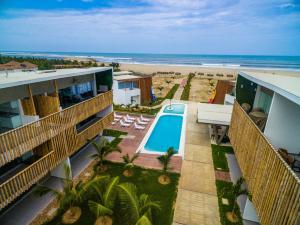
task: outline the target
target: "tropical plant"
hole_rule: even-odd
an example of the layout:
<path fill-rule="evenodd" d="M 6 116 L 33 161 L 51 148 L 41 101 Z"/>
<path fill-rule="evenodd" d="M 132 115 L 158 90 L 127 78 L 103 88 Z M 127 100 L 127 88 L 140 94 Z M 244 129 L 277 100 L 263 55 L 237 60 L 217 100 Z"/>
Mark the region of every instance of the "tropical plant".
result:
<path fill-rule="evenodd" d="M 64 167 L 64 178 L 62 178 L 62 190 L 58 190 L 50 188 L 51 187 L 41 185 L 35 190 L 35 194 L 39 196 L 46 195 L 44 194 L 50 193 L 55 197 L 59 204 L 59 209 L 62 210 L 67 209 L 63 216 L 63 223 L 73 223 L 77 221 L 81 215 L 81 207 L 77 207 L 84 201 L 84 197 L 87 192 L 92 184 L 95 180 L 85 183 L 79 182 L 75 185 L 72 179 L 71 171 L 69 166 L 65 164 Z"/>
<path fill-rule="evenodd" d="M 172 156 L 176 153 L 173 147 L 170 147 L 164 155 L 161 155 L 157 157 L 158 160 L 163 167 L 163 172 L 164 174 L 159 177 L 159 182 L 162 184 L 168 184 L 170 183 L 170 179 L 167 175 L 167 173 L 170 168 L 169 164 Z"/>
<path fill-rule="evenodd" d="M 165 88 L 163 86 L 159 86 L 158 89 L 160 91 L 160 95 L 162 95 L 162 90 Z"/>
<path fill-rule="evenodd" d="M 99 171 L 102 172 L 106 170 L 107 169 L 104 165 L 105 159 L 108 155 L 114 152 L 118 152 L 121 153 L 120 147 L 111 145 L 107 139 L 103 137 L 101 138 L 100 138 L 99 142 L 93 141 L 91 141 L 91 142 L 97 152 L 92 155 L 91 154 L 91 158 L 95 159 L 97 162 L 94 168 L 95 171 Z"/>
<path fill-rule="evenodd" d="M 137 191 L 135 184 L 130 183 L 123 183 L 118 186 L 118 190 L 121 209 L 123 213 L 124 225 L 152 225 L 152 216 L 153 210 L 160 210 L 160 206 L 158 202 L 151 201 L 151 200 L 147 194 L 141 194 L 138 198 Z"/>
<path fill-rule="evenodd" d="M 243 186 L 242 186 L 245 180 L 243 177 L 240 177 L 236 182 L 236 183 L 232 185 L 232 188 L 224 188 L 223 192 L 229 193 L 233 196 L 234 196 L 233 200 L 233 204 L 232 211 L 227 213 L 227 217 L 230 221 L 235 222 L 239 221 L 238 220 L 238 218 L 235 212 L 237 208 L 237 198 L 241 195 L 247 195 L 251 201 L 252 199 L 252 197 L 250 193 L 249 193 L 247 189 L 243 188 Z"/>
<path fill-rule="evenodd" d="M 108 177 L 104 177 L 105 181 L 103 182 L 93 183 L 92 188 L 94 189 L 98 196 L 98 201 L 94 201 L 90 200 L 88 203 L 90 209 L 95 215 L 97 219 L 95 224 L 102 225 L 100 224 L 107 225 L 111 225 L 113 222 L 112 218 L 115 202 L 117 195 L 117 186 L 119 182 L 119 177 L 110 178 Z"/>
<path fill-rule="evenodd" d="M 171 82 L 170 80 L 169 80 L 165 80 L 165 81 L 168 85 L 168 87 Z"/>
<path fill-rule="evenodd" d="M 139 153 L 135 153 L 130 159 L 130 157 L 128 153 L 126 155 L 122 156 L 122 158 L 125 164 L 124 166 L 124 170 L 123 175 L 127 177 L 129 177 L 133 176 L 133 169 L 135 165 L 134 166 L 134 161 L 139 157 Z"/>

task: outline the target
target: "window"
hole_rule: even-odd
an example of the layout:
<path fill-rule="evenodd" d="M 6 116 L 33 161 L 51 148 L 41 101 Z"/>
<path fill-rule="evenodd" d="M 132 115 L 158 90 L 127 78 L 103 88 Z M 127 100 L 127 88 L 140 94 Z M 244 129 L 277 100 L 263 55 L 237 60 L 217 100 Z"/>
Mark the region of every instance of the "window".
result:
<path fill-rule="evenodd" d="M 129 89 L 131 90 L 135 88 L 138 88 L 138 83 L 135 81 L 130 81 L 128 82 L 121 82 L 118 84 L 118 88 L 121 89 Z"/>

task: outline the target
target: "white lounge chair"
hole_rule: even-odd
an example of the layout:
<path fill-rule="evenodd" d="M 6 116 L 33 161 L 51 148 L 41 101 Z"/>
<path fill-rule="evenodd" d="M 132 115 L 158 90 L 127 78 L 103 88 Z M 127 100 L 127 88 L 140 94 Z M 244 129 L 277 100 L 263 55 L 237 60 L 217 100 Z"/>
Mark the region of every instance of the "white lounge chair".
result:
<path fill-rule="evenodd" d="M 130 124 L 129 124 L 121 120 L 120 121 L 121 127 L 128 127 L 132 125 Z"/>
<path fill-rule="evenodd" d="M 141 121 L 138 117 L 137 122 L 139 125 L 147 125 L 148 123 L 149 122 Z"/>
<path fill-rule="evenodd" d="M 114 111 L 114 118 L 118 118 L 120 119 L 124 116 L 118 115 L 117 115 Z"/>
<path fill-rule="evenodd" d="M 135 129 L 140 130 L 144 130 L 146 128 L 143 126 L 141 126 L 135 123 L 134 124 Z"/>
<path fill-rule="evenodd" d="M 130 124 L 134 122 L 135 121 L 129 120 L 127 119 L 125 115 L 123 119 L 125 122 L 126 123 Z"/>
<path fill-rule="evenodd" d="M 122 118 L 114 118 L 114 122 L 119 122 L 121 119 Z"/>
<path fill-rule="evenodd" d="M 126 117 L 129 121 L 130 120 L 135 121 L 135 118 L 130 116 L 127 114 Z"/>
<path fill-rule="evenodd" d="M 141 115 L 140 117 L 141 121 L 145 122 L 149 122 L 151 120 L 147 118 L 146 118 Z"/>

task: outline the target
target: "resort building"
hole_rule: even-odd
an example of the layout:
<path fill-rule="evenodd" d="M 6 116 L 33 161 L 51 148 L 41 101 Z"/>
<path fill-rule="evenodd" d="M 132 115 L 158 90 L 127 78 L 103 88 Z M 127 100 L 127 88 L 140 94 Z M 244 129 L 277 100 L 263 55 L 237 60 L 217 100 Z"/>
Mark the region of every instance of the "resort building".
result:
<path fill-rule="evenodd" d="M 293 225 L 300 224 L 300 144 L 299 140 L 300 128 L 300 78 L 293 76 L 283 76 L 276 74 L 248 72 L 239 72 L 236 84 L 236 99 L 233 108 L 231 123 L 229 130 L 229 135 L 242 176 L 245 178 L 248 188 L 252 195 L 252 201 L 247 199 L 241 209 L 243 218 L 248 220 L 270 225 L 288 224 Z"/>
<path fill-rule="evenodd" d="M 97 68 L 52 70 L 45 71 L 17 72 L 0 72 L 0 206 L 2 215 L 9 211 L 22 200 L 30 201 L 30 192 L 38 182 L 46 182 L 53 177 L 63 177 L 62 168 L 63 163 L 70 165 L 72 171 L 72 158 L 83 150 L 88 141 L 98 136 L 113 120 L 112 76 L 112 68 L 96 67 Z M 13 224 L 6 218 L 2 220 L 0 216 L 0 224 L 4 221 L 9 224 Z M 27 218 L 24 218 L 24 225 Z"/>
<path fill-rule="evenodd" d="M 149 104 L 152 100 L 152 76 L 142 76 L 134 75 L 133 73 L 124 71 L 125 72 L 114 72 L 113 81 L 113 90 L 114 94 L 113 99 L 114 104 L 119 105 L 145 105 Z"/>

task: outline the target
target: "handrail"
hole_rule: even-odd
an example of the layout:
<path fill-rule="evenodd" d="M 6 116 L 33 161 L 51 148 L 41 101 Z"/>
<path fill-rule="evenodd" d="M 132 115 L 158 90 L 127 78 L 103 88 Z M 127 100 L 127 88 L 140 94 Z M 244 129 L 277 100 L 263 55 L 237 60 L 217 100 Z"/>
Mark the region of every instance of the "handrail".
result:
<path fill-rule="evenodd" d="M 5 206 L 11 202 L 18 196 L 22 193 L 27 190 L 35 183 L 51 170 L 54 162 L 53 160 L 54 152 L 55 151 L 52 151 L 35 162 L 12 177 L 0 185 L 0 208 L 4 208 Z"/>
<path fill-rule="evenodd" d="M 261 224 L 265 225 L 280 224 L 300 224 L 300 180 L 278 153 L 266 137 L 237 102 L 234 105 L 231 123 L 229 131 L 229 136 L 236 156 L 243 175 L 246 180 L 249 189 L 252 195 L 252 201 L 255 207 L 260 220 Z"/>
<path fill-rule="evenodd" d="M 1 166 L 11 161 L 36 147 L 46 141 L 52 138 L 60 133 L 65 130 L 73 126 L 87 118 L 92 115 L 104 109 L 112 104 L 112 91 L 109 91 L 77 104 L 63 110 L 59 112 L 54 113 L 39 120 L 7 132 L 0 135 L 0 166 Z"/>

